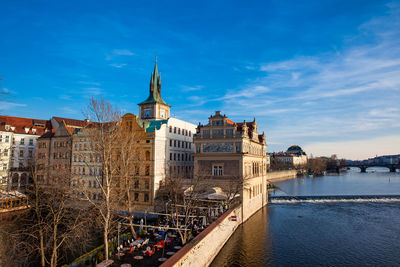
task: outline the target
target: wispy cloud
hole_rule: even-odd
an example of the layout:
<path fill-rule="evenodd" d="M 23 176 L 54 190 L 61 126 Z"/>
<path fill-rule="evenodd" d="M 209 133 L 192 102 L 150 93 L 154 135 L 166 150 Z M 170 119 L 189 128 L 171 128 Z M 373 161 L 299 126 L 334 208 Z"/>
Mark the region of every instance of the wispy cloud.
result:
<path fill-rule="evenodd" d="M 105 59 L 106 61 L 110 61 L 121 57 L 128 56 L 132 56 L 136 54 L 127 49 L 114 49 L 111 53 L 107 53 Z"/>
<path fill-rule="evenodd" d="M 28 104 L 17 103 L 2 101 L 0 101 L 0 110 L 4 111 L 6 110 L 10 110 L 17 107 L 26 107 L 27 105 Z"/>
<path fill-rule="evenodd" d="M 100 95 L 104 94 L 104 93 L 103 89 L 102 89 L 98 87 L 90 87 L 86 88 L 83 88 L 82 94 L 83 93 L 85 95 L 97 96 Z"/>
<path fill-rule="evenodd" d="M 114 49 L 112 53 L 113 55 L 124 56 L 131 56 L 135 54 L 131 51 L 127 49 Z"/>
<path fill-rule="evenodd" d="M 221 102 L 222 110 L 232 116 L 243 116 L 243 114 L 250 114 L 257 117 L 261 129 L 265 129 L 267 133 L 267 142 L 272 143 L 289 145 L 294 143 L 305 144 L 312 150 L 317 149 L 318 145 L 327 142 L 362 139 L 367 140 L 381 137 L 400 132 L 400 112 L 398 106 L 400 99 L 400 8 L 395 6 L 387 17 L 378 17 L 361 25 L 357 36 L 352 36 L 351 40 L 345 40 L 346 45 L 339 51 L 327 52 L 312 56 L 297 56 L 291 59 L 260 64 L 258 69 L 263 75 L 247 82 L 243 86 L 228 91 L 223 96 L 203 99 L 201 103 L 207 103 L 216 99 Z M 364 150 L 358 151 L 366 155 Z"/>
<path fill-rule="evenodd" d="M 126 66 L 128 64 L 124 63 L 111 63 L 113 64 L 108 64 L 111 66 L 115 68 L 122 68 Z"/>
<path fill-rule="evenodd" d="M 193 86 L 183 86 L 185 85 L 181 86 L 181 91 L 183 92 L 187 92 L 198 91 L 204 88 L 205 87 L 201 85 Z"/>
<path fill-rule="evenodd" d="M 86 81 L 79 81 L 78 83 L 86 85 L 100 86 L 101 84 L 100 82 L 96 82 Z"/>
<path fill-rule="evenodd" d="M 59 98 L 63 100 L 71 100 L 71 96 L 69 95 L 60 95 Z"/>

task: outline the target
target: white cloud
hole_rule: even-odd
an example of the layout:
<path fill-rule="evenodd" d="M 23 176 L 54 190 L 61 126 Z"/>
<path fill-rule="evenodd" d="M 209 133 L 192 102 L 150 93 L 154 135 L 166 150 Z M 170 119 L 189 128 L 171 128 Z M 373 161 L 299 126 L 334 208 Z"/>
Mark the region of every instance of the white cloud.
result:
<path fill-rule="evenodd" d="M 131 56 L 135 54 L 131 51 L 127 49 L 114 49 L 112 53 L 112 54 L 120 56 Z"/>
<path fill-rule="evenodd" d="M 205 87 L 201 85 L 193 86 L 183 86 L 185 85 L 181 86 L 181 90 L 184 92 L 200 91 L 200 90 L 204 88 Z"/>
<path fill-rule="evenodd" d="M 111 66 L 115 68 L 122 68 L 126 66 L 128 64 L 122 63 L 111 63 L 113 64 L 108 64 Z"/>
<path fill-rule="evenodd" d="M 28 104 L 17 103 L 2 101 L 0 101 L 0 110 L 5 111 L 3 110 L 8 110 L 18 107 L 26 107 L 27 105 Z"/>

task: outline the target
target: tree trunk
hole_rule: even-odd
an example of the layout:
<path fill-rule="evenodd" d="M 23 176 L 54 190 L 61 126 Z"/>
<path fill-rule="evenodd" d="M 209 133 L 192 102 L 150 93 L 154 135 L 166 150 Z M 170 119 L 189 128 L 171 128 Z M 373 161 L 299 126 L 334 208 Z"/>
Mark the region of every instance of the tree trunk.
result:
<path fill-rule="evenodd" d="M 57 227 L 56 222 L 53 228 L 53 249 L 51 259 L 50 266 L 52 267 L 56 267 L 57 265 Z"/>
<path fill-rule="evenodd" d="M 108 246 L 108 222 L 109 224 L 108 218 L 104 223 L 104 247 L 105 253 L 104 257 L 106 261 L 107 260 L 109 259 Z"/>
<path fill-rule="evenodd" d="M 129 223 L 132 235 L 135 240 L 137 237 L 136 233 L 133 226 L 133 220 L 132 216 L 129 216 Z"/>
<path fill-rule="evenodd" d="M 41 266 L 44 267 L 45 267 L 45 259 L 44 242 L 44 238 L 42 229 L 39 230 L 40 240 L 40 246 L 41 262 Z"/>

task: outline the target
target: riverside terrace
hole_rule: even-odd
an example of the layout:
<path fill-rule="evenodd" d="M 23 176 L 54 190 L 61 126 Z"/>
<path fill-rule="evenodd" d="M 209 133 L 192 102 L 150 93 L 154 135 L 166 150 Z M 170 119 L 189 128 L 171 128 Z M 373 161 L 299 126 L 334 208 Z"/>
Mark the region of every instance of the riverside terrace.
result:
<path fill-rule="evenodd" d="M 124 240 L 112 257 L 113 262 L 110 266 L 139 266 L 158 266 L 160 265 L 182 248 L 183 245 L 178 231 L 184 232 L 183 228 L 178 229 L 174 228 L 173 224 L 169 221 L 167 216 L 162 215 L 160 216 L 164 217 L 158 226 L 148 225 L 143 225 L 143 220 L 141 220 L 141 225 L 136 224 L 134 226 L 139 228 L 140 237 L 135 240 L 131 239 Z M 225 211 L 222 209 L 214 209 L 199 213 L 190 218 L 191 222 L 187 229 L 190 233 L 189 242 L 206 228 L 209 224 L 220 216 Z"/>
<path fill-rule="evenodd" d="M 144 214 L 138 214 L 133 225 L 139 237 L 135 240 L 132 237 L 129 225 L 126 221 L 120 221 L 120 225 L 123 230 L 119 237 L 115 236 L 109 240 L 110 248 L 110 257 L 108 262 L 103 261 L 104 257 L 104 249 L 103 245 L 83 255 L 68 265 L 64 265 L 64 267 L 93 266 L 130 266 L 159 266 L 166 260 L 177 252 L 183 245 L 179 233 L 185 232 L 182 225 L 178 230 L 171 221 L 171 214 L 153 213 L 148 213 Z M 222 207 L 221 202 L 215 200 L 214 207 L 197 207 L 190 216 L 179 215 L 175 216 L 183 220 L 188 219 L 187 228 L 189 232 L 189 237 L 186 243 L 187 244 L 227 210 Z"/>

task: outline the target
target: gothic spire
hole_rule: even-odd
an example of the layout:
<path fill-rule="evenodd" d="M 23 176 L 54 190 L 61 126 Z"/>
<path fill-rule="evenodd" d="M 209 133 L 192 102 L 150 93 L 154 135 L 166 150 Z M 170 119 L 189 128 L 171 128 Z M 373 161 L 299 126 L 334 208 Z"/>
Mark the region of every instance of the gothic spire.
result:
<path fill-rule="evenodd" d="M 161 97 L 161 76 L 159 72 L 158 73 L 157 59 L 157 55 L 155 59 L 155 64 L 153 72 L 151 73 L 150 88 L 150 94 L 148 98 L 143 102 L 140 104 L 151 103 L 157 103 L 166 104 L 164 100 Z"/>

